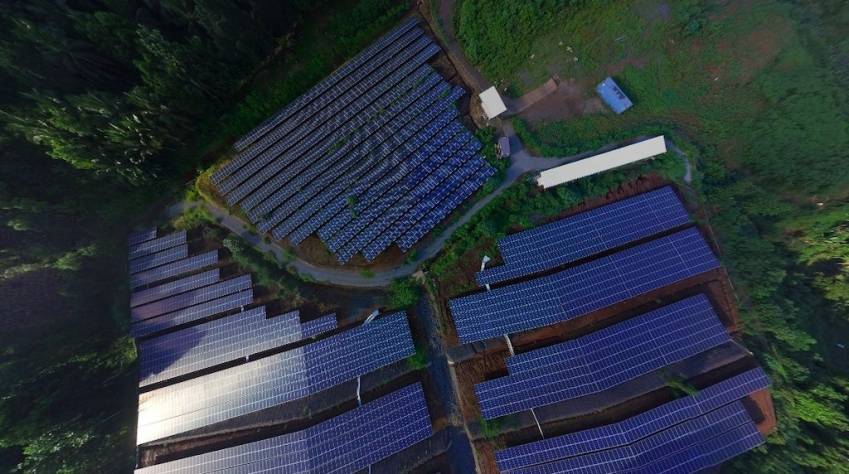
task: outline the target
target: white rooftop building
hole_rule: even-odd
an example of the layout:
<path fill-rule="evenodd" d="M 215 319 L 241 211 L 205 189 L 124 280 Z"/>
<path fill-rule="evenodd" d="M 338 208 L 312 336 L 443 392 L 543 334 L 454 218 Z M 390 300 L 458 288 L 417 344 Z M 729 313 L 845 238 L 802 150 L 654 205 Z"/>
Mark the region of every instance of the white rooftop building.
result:
<path fill-rule="evenodd" d="M 492 119 L 496 117 L 507 110 L 507 108 L 495 87 L 494 86 L 478 94 L 481 101 L 484 112 L 488 119 Z"/>
<path fill-rule="evenodd" d="M 573 181 L 588 176 L 654 157 L 667 151 L 664 136 L 659 136 L 630 145 L 543 171 L 536 178 L 537 184 L 544 188 L 548 188 Z"/>

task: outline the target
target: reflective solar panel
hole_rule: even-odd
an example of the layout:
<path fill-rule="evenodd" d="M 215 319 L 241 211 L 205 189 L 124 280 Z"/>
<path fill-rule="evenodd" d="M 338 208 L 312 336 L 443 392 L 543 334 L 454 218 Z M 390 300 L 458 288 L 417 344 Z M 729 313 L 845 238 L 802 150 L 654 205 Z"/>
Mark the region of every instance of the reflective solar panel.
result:
<path fill-rule="evenodd" d="M 218 253 L 216 249 L 208 252 L 180 260 L 145 271 L 134 274 L 130 276 L 130 284 L 131 288 L 136 288 L 181 275 L 190 273 L 214 265 L 218 263 Z"/>
<path fill-rule="evenodd" d="M 499 241 L 498 245 L 505 265 L 488 268 L 476 275 L 478 283 L 483 285 L 525 276 L 582 259 L 689 223 L 690 219 L 685 208 L 671 187 L 667 186 L 659 189 L 628 198 L 525 231 L 507 236 Z"/>
<path fill-rule="evenodd" d="M 178 232 L 130 246 L 129 253 L 129 260 L 157 252 L 182 244 L 186 243 L 186 231 L 178 231 Z"/>
<path fill-rule="evenodd" d="M 285 345 L 335 329 L 337 320 L 334 315 L 324 316 L 305 324 L 300 324 L 298 310 L 266 319 L 265 307 L 259 307 L 160 336 L 138 342 L 139 352 L 139 385 L 144 386 L 168 380 Z"/>
<path fill-rule="evenodd" d="M 137 439 L 138 444 L 166 437 L 304 397 L 332 387 L 413 355 L 415 350 L 405 314 L 402 312 L 384 316 L 369 323 L 303 346 L 216 372 L 140 394 Z"/>
<path fill-rule="evenodd" d="M 146 229 L 130 233 L 128 236 L 128 245 L 131 246 L 137 245 L 143 242 L 156 238 L 157 230 L 154 226 L 153 228 Z"/>
<path fill-rule="evenodd" d="M 421 385 L 414 384 L 395 391 L 304 430 L 135 470 L 136 474 L 198 474 L 214 472 L 248 473 L 271 472 L 302 473 L 312 472 L 331 473 L 356 472 L 433 435 L 427 404 Z"/>
<path fill-rule="evenodd" d="M 769 386 L 769 381 L 761 368 L 755 368 L 705 388 L 691 395 L 677 399 L 619 422 L 550 438 L 505 449 L 496 452 L 496 461 L 500 472 L 514 472 L 520 468 L 533 465 L 549 463 L 561 459 L 629 444 L 685 421 L 705 414 Z"/>
<path fill-rule="evenodd" d="M 165 250 L 130 260 L 129 265 L 129 272 L 133 274 L 137 273 L 185 258 L 188 256 L 188 247 L 185 243 Z"/>
<path fill-rule="evenodd" d="M 540 327 L 574 318 L 719 267 L 719 262 L 696 228 L 689 228 L 544 277 L 454 299 L 449 304 L 461 343 L 467 343 Z"/>
<path fill-rule="evenodd" d="M 130 299 L 130 306 L 133 307 L 161 299 L 215 283 L 220 279 L 220 273 L 219 269 L 213 269 L 195 275 L 191 275 L 174 281 L 150 288 L 132 293 Z"/>
<path fill-rule="evenodd" d="M 706 296 L 696 295 L 570 341 L 531 351 L 508 358 L 509 375 L 477 384 L 475 388 L 484 418 L 492 418 L 604 391 L 643 375 L 700 353 L 729 341 L 730 337 L 724 329 Z"/>
<path fill-rule="evenodd" d="M 173 312 L 140 321 L 133 324 L 130 329 L 131 335 L 137 338 L 146 336 L 182 325 L 201 320 L 214 315 L 239 309 L 253 302 L 253 291 L 249 289 L 228 295 Z"/>
<path fill-rule="evenodd" d="M 628 445 L 558 460 L 550 463 L 534 465 L 509 472 L 526 474 L 539 473 L 584 473 L 642 471 L 657 463 L 666 456 L 676 459 L 675 463 L 686 463 L 683 453 L 688 453 L 692 460 L 695 456 L 687 451 L 692 447 L 705 446 L 707 440 L 726 437 L 744 439 L 757 430 L 745 408 L 739 401 L 674 426 Z"/>
<path fill-rule="evenodd" d="M 135 321 L 152 318 L 166 313 L 173 312 L 191 306 L 251 288 L 251 275 L 243 275 L 193 290 L 157 301 L 145 304 L 131 309 L 131 318 Z"/>

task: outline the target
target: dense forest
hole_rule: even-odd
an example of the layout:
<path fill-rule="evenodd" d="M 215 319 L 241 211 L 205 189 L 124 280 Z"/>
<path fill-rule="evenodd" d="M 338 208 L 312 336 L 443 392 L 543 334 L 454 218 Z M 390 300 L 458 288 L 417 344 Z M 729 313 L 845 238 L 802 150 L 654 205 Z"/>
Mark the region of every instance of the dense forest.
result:
<path fill-rule="evenodd" d="M 0 301 L 0 327 L 0 472 L 129 472 L 133 466 L 135 409 L 135 348 L 126 334 L 126 232 L 158 204 L 175 195 L 212 158 L 219 158 L 232 140 L 299 94 L 396 22 L 409 5 L 397 0 L 320 1 L 296 0 L 14 0 L 0 3 L 0 175 Z"/>
<path fill-rule="evenodd" d="M 635 107 L 620 116 L 596 114 L 541 121 L 513 121 L 526 146 L 541 156 L 565 156 L 633 136 L 664 132 L 698 164 L 692 190 L 705 212 L 738 295 L 745 342 L 770 373 L 779 427 L 765 447 L 736 461 L 728 470 L 736 472 L 849 472 L 849 378 L 849 339 L 849 257 L 849 71 L 849 3 L 841 0 L 681 1 L 634 0 L 630 2 L 545 0 L 525 3 L 506 0 L 463 0 L 459 5 L 458 34 L 471 59 L 508 94 L 520 94 L 539 83 L 555 70 L 565 79 L 587 88 L 586 100 L 592 100 L 592 86 L 611 73 L 635 101 Z M 468 235 L 457 237 L 455 253 L 508 228 L 492 219 L 467 229 Z M 520 193 L 500 205 L 552 214 L 554 204 L 531 206 Z M 593 196 L 598 190 L 579 188 L 574 191 Z M 505 220 L 505 213 L 495 209 L 493 217 Z M 515 30 L 531 32 L 518 39 Z M 604 177 L 584 182 L 608 182 Z M 509 225 L 527 225 L 514 219 Z"/>

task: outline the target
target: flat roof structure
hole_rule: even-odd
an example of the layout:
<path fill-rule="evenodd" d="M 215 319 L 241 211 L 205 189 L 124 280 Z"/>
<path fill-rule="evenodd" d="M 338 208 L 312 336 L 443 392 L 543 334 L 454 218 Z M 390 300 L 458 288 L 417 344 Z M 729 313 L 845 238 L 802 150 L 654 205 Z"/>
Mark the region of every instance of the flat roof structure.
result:
<path fill-rule="evenodd" d="M 506 111 L 507 108 L 496 88 L 493 86 L 479 94 L 483 109 L 488 119 L 494 118 Z"/>
<path fill-rule="evenodd" d="M 542 171 L 536 178 L 537 184 L 546 189 L 555 186 L 577 180 L 581 178 L 596 174 L 654 157 L 667 151 L 664 135 L 656 137 L 580 160 Z"/>
<path fill-rule="evenodd" d="M 618 85 L 611 77 L 608 77 L 596 87 L 597 93 L 601 96 L 602 100 L 617 114 L 620 114 L 633 106 L 632 102 L 625 94 Z"/>

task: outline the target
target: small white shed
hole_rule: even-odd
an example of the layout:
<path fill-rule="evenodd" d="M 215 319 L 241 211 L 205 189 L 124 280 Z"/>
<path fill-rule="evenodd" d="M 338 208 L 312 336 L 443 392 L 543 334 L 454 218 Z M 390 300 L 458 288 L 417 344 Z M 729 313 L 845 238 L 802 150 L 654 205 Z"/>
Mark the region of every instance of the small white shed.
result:
<path fill-rule="evenodd" d="M 495 87 L 494 86 L 478 94 L 481 101 L 484 112 L 488 119 L 493 119 L 507 110 L 507 108 Z"/>

